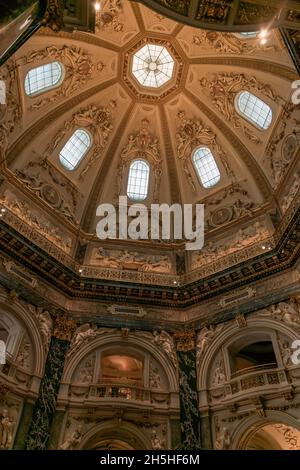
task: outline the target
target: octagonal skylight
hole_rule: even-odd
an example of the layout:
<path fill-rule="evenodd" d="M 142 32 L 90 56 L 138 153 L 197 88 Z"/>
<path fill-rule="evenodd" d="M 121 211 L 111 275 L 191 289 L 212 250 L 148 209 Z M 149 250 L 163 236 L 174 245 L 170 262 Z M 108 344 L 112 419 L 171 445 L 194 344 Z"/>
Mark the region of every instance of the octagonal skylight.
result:
<path fill-rule="evenodd" d="M 174 60 L 166 48 L 155 44 L 147 44 L 134 54 L 132 68 L 132 72 L 134 76 L 142 86 L 152 88 L 158 88 L 165 84 L 172 78 L 174 69 Z"/>

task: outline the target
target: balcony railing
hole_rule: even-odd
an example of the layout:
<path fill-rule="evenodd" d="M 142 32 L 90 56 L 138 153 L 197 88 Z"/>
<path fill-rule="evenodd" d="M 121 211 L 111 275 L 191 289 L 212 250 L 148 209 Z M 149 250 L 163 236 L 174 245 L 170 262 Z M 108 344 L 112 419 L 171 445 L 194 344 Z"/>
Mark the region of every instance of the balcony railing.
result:
<path fill-rule="evenodd" d="M 233 378 L 243 375 L 253 372 L 266 370 L 273 369 L 277 369 L 278 366 L 277 363 L 270 363 L 268 364 L 258 365 L 242 369 L 236 371 L 230 376 Z"/>
<path fill-rule="evenodd" d="M 132 385 L 123 384 L 101 383 L 99 384 L 93 384 L 89 385 L 79 384 L 72 384 L 69 389 L 69 396 L 76 399 L 77 398 L 84 399 L 88 401 L 116 399 L 127 401 L 134 401 L 146 403 L 156 403 L 162 405 L 162 406 L 170 403 L 170 393 L 166 391 L 157 389 L 149 389 Z"/>

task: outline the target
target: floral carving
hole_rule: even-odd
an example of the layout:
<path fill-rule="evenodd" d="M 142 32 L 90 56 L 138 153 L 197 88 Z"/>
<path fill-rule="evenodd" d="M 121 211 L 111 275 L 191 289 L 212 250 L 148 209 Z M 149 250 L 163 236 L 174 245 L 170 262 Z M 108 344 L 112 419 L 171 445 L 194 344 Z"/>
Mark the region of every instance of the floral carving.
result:
<path fill-rule="evenodd" d="M 268 229 L 258 220 L 252 224 L 254 225 L 243 229 L 239 229 L 227 243 L 218 244 L 211 241 L 207 243 L 205 247 L 198 253 L 193 253 L 192 260 L 192 269 L 195 269 L 201 266 L 214 262 L 220 258 L 236 252 L 255 243 L 264 241 L 269 235 Z"/>
<path fill-rule="evenodd" d="M 149 132 L 150 122 L 146 119 L 141 120 L 141 127 L 140 131 L 129 135 L 127 144 L 124 147 L 121 154 L 121 160 L 118 166 L 117 173 L 117 191 L 115 197 L 117 199 L 121 195 L 123 178 L 130 163 L 134 158 L 145 158 L 152 165 L 154 177 L 153 196 L 153 201 L 154 203 L 158 202 L 162 171 L 162 166 L 159 143 L 158 138 Z"/>
<path fill-rule="evenodd" d="M 235 129 L 242 129 L 242 130 L 247 138 L 256 144 L 260 144 L 261 142 L 260 138 L 249 127 L 245 125 L 244 121 L 237 112 L 235 101 L 238 93 L 244 90 L 251 90 L 255 93 L 264 95 L 274 102 L 278 102 L 280 98 L 275 92 L 270 85 L 262 83 L 253 76 L 248 76 L 244 74 L 229 72 L 231 73 L 209 74 L 200 80 L 200 85 L 203 90 L 210 98 L 215 108 L 221 113 L 222 113 L 226 120 L 232 123 Z"/>
<path fill-rule="evenodd" d="M 70 254 L 72 242 L 70 238 L 63 233 L 46 218 L 36 211 L 25 201 L 18 199 L 16 195 L 7 191 L 0 199 L 0 203 L 33 229 L 42 234 L 46 238 L 64 251 Z"/>
<path fill-rule="evenodd" d="M 21 120 L 23 114 L 21 100 L 19 96 L 18 83 L 18 70 L 14 61 L 9 59 L 1 68 L 0 75 L 0 79 L 4 81 L 6 89 L 6 104 L 0 106 L 0 154 L 1 160 L 5 158 L 9 145 L 10 136 L 17 128 Z"/>
<path fill-rule="evenodd" d="M 82 127 L 90 132 L 93 137 L 93 148 L 91 154 L 80 173 L 79 179 L 83 179 L 94 163 L 100 159 L 107 144 L 110 136 L 113 130 L 113 123 L 112 110 L 116 109 L 117 103 L 112 99 L 106 107 L 91 105 L 76 112 L 70 120 L 66 121 L 61 129 L 56 134 L 47 148 L 46 151 L 47 156 L 49 156 L 53 153 L 66 137 L 70 135 L 72 131 L 79 127 Z"/>
<path fill-rule="evenodd" d="M 91 55 L 86 52 L 83 48 L 74 45 L 72 46 L 64 45 L 63 47 L 59 47 L 52 45 L 41 50 L 33 51 L 29 55 L 18 60 L 18 63 L 25 64 L 36 63 L 40 65 L 43 61 L 51 59 L 61 62 L 64 66 L 65 72 L 64 79 L 57 91 L 46 97 L 40 98 L 36 98 L 34 102 L 29 109 L 32 110 L 36 110 L 51 103 L 56 103 L 58 99 L 68 97 L 80 88 L 84 86 L 94 73 L 103 71 L 105 64 L 100 60 L 96 65 L 92 61 Z"/>
<path fill-rule="evenodd" d="M 39 155 L 34 152 L 38 159 L 38 161 L 30 161 L 24 169 L 15 171 L 18 179 L 34 192 L 38 196 L 46 202 L 51 208 L 53 210 L 59 213 L 72 223 L 76 225 L 79 223 L 76 217 L 76 211 L 78 199 L 78 191 L 76 187 L 47 161 Z"/>
<path fill-rule="evenodd" d="M 177 153 L 178 158 L 183 162 L 183 168 L 188 181 L 193 191 L 196 192 L 196 186 L 191 173 L 191 154 L 199 145 L 208 146 L 221 161 L 228 177 L 235 180 L 235 176 L 229 165 L 228 159 L 217 140 L 217 137 L 211 129 L 205 126 L 203 122 L 199 119 L 188 119 L 184 111 L 179 111 L 177 115 L 180 122 L 180 125 L 176 133 Z"/>
<path fill-rule="evenodd" d="M 264 45 L 257 41 L 253 42 L 248 40 L 244 40 L 239 38 L 233 34 L 229 33 L 222 33 L 214 31 L 204 31 L 193 36 L 193 43 L 198 46 L 202 46 L 204 48 L 210 47 L 214 49 L 219 53 L 227 53 L 240 55 L 244 54 L 248 54 L 248 55 L 256 53 L 259 51 L 265 52 L 270 51 L 276 51 L 279 49 L 275 46 L 271 45 Z"/>
<path fill-rule="evenodd" d="M 271 169 L 274 185 L 277 186 L 284 177 L 292 160 L 283 158 L 281 153 L 277 152 L 280 145 L 284 140 L 286 136 L 287 127 L 293 120 L 295 124 L 293 131 L 295 136 L 299 138 L 300 133 L 299 126 L 299 122 L 295 119 L 292 118 L 294 113 L 297 114 L 298 110 L 297 106 L 291 103 L 286 103 L 283 107 L 277 128 L 265 151 L 265 158 L 269 164 Z"/>
<path fill-rule="evenodd" d="M 172 269 L 171 259 L 167 256 L 155 256 L 140 254 L 135 252 L 123 251 L 109 251 L 99 248 L 96 251 L 93 257 L 93 263 L 96 262 L 102 266 L 100 267 L 105 267 L 117 269 L 124 269 L 136 271 L 153 272 L 170 273 Z"/>
<path fill-rule="evenodd" d="M 96 13 L 96 32 L 104 30 L 107 31 L 122 32 L 124 28 L 123 11 L 123 4 L 122 0 L 106 0 L 103 4 L 101 10 Z"/>

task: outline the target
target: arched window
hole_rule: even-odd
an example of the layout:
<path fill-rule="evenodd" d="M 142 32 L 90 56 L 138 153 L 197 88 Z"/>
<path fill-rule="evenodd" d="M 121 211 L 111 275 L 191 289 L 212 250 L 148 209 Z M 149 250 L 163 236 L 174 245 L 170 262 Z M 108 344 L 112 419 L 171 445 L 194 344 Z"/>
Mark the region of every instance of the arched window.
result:
<path fill-rule="evenodd" d="M 196 150 L 193 155 L 192 159 L 196 170 L 200 180 L 204 188 L 210 188 L 216 185 L 220 180 L 220 172 L 217 165 L 212 153 L 209 148 L 205 147 L 201 147 Z"/>
<path fill-rule="evenodd" d="M 59 158 L 60 162 L 67 170 L 72 171 L 77 167 L 88 151 L 92 143 L 90 135 L 86 131 L 82 129 L 77 129 L 65 145 L 59 154 Z"/>
<path fill-rule="evenodd" d="M 256 96 L 246 91 L 242 91 L 238 96 L 237 103 L 237 107 L 240 114 L 252 123 L 258 127 L 263 130 L 267 130 L 270 126 L 272 122 L 273 113 L 271 108 L 266 103 Z"/>
<path fill-rule="evenodd" d="M 60 85 L 63 75 L 63 67 L 60 63 L 55 61 L 32 69 L 27 73 L 25 80 L 25 93 L 29 96 L 35 95 L 49 90 L 55 88 Z"/>
<path fill-rule="evenodd" d="M 127 191 L 127 195 L 130 199 L 134 200 L 139 201 L 143 200 L 147 198 L 150 172 L 149 164 L 143 160 L 136 160 L 131 163 L 129 173 Z"/>
<path fill-rule="evenodd" d="M 255 38 L 256 38 L 258 34 L 257 30 L 256 32 L 244 32 L 236 33 L 236 35 L 242 37 L 246 39 Z"/>

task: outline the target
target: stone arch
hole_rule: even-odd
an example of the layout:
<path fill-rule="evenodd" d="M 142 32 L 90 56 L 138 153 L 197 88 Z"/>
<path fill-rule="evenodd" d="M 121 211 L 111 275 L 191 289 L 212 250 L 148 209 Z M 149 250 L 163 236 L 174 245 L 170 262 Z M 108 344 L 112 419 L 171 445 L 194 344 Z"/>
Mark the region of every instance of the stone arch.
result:
<path fill-rule="evenodd" d="M 237 326 L 235 322 L 231 322 L 222 329 L 219 334 L 216 334 L 212 341 L 208 346 L 201 359 L 201 363 L 198 369 L 198 390 L 202 390 L 208 388 L 209 371 L 216 356 L 220 351 L 221 348 L 226 348 L 236 340 L 241 338 L 243 336 L 252 335 L 256 333 L 260 334 L 268 333 L 270 335 L 275 332 L 283 334 L 293 340 L 299 339 L 299 333 L 292 328 L 292 327 L 281 321 L 275 320 L 267 316 L 259 316 L 256 314 L 252 317 L 247 317 L 247 326 L 240 328 Z M 276 357 L 280 357 L 280 353 L 274 344 Z"/>
<path fill-rule="evenodd" d="M 111 349 L 114 347 L 121 347 L 125 350 L 126 345 L 131 349 L 150 354 L 162 367 L 166 375 L 170 391 L 177 391 L 178 385 L 177 372 L 167 357 L 162 350 L 158 349 L 155 345 L 150 342 L 148 337 L 132 334 L 125 340 L 122 337 L 120 332 L 112 332 L 99 336 L 92 341 L 84 345 L 76 352 L 74 356 L 70 358 L 66 365 L 62 381 L 62 383 L 70 383 L 74 373 L 79 364 L 90 354 L 94 351 L 101 349 Z"/>
<path fill-rule="evenodd" d="M 300 432 L 300 428 L 299 421 L 288 413 L 280 411 L 273 410 L 271 411 L 267 411 L 265 417 L 259 417 L 256 415 L 251 416 L 245 419 L 238 423 L 231 434 L 231 448 L 238 450 L 246 450 L 247 445 L 259 430 L 263 428 L 267 425 L 276 424 L 282 424 L 291 427 Z"/>
<path fill-rule="evenodd" d="M 10 317 L 14 324 L 15 333 L 17 333 L 18 328 L 26 330 L 31 342 L 33 349 L 34 365 L 33 363 L 32 375 L 42 378 L 46 358 L 43 339 L 40 333 L 37 320 L 30 313 L 26 308 L 26 305 L 16 301 L 12 305 L 8 303 L 7 296 L 0 292 L 0 306 L 1 320 L 6 321 Z M 14 333 L 10 342 L 9 340 L 9 347 L 11 347 L 14 353 L 19 345 L 18 339 L 14 338 Z"/>
<path fill-rule="evenodd" d="M 97 444 L 107 440 L 117 440 L 127 444 L 127 445 L 132 446 L 132 440 L 135 443 L 134 450 L 143 450 L 152 448 L 151 442 L 147 435 L 133 424 L 129 423 L 125 421 L 116 425 L 116 421 L 110 420 L 98 424 L 89 429 L 84 436 L 79 446 L 81 450 L 91 450 L 96 448 Z"/>

